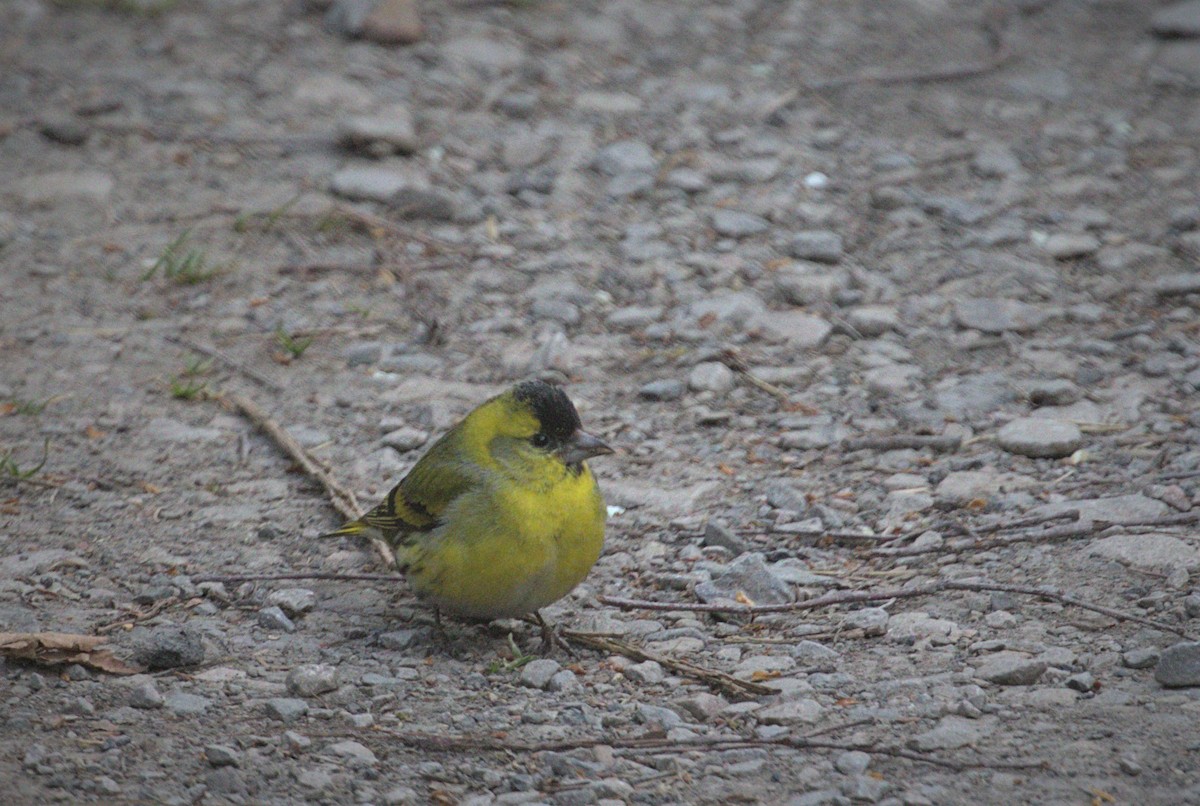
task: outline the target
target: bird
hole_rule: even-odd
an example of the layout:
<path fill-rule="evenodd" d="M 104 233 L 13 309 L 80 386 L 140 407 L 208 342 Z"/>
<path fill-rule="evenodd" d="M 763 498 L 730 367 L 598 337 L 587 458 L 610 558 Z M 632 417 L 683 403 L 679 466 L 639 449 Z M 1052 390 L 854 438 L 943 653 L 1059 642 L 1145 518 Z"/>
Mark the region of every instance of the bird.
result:
<path fill-rule="evenodd" d="M 394 551 L 397 565 L 417 597 L 431 605 L 439 625 L 442 612 L 468 619 L 489 620 L 532 616 L 541 627 L 544 650 L 560 642 L 539 611 L 565 596 L 585 578 L 598 559 L 603 547 L 607 510 L 597 482 L 586 460 L 615 452 L 603 440 L 583 430 L 577 410 L 562 388 L 537 380 L 521 382 L 481 404 L 438 439 L 376 507 L 323 537 L 358 536 L 380 538 Z"/>

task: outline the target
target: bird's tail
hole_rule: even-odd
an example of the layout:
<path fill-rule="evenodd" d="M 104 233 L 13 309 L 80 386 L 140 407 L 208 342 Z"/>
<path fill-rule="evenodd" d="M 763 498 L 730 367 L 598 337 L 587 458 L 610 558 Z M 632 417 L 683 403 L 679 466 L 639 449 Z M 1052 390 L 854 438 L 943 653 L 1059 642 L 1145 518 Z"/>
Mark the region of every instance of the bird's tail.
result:
<path fill-rule="evenodd" d="M 361 519 L 357 519 L 348 522 L 339 528 L 331 532 L 320 535 L 318 539 L 352 536 L 360 536 L 371 527 Z"/>

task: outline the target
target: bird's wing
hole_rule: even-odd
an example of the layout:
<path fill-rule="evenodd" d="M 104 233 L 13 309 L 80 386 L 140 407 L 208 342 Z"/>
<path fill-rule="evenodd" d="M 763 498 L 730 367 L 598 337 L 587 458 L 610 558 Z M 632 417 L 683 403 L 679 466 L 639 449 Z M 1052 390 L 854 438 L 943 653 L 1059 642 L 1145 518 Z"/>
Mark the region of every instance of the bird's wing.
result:
<path fill-rule="evenodd" d="M 471 471 L 472 466 L 450 440 L 444 439 L 439 441 L 385 497 L 382 502 L 359 519 L 348 523 L 326 536 L 340 536 L 358 534 L 371 529 L 395 548 L 410 543 L 415 535 L 431 531 L 440 524 L 442 514 L 453 501 L 476 483 L 478 473 Z"/>

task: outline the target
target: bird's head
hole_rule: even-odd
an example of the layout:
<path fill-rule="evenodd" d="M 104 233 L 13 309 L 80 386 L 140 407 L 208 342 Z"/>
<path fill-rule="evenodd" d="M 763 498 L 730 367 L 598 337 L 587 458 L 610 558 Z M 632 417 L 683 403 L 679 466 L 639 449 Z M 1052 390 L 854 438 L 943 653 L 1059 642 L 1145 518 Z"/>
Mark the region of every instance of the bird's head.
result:
<path fill-rule="evenodd" d="M 592 457 L 614 452 L 602 440 L 584 431 L 575 407 L 562 388 L 540 381 L 525 381 L 485 404 L 480 410 L 480 429 L 491 433 L 488 451 L 498 463 L 520 473 L 541 473 L 555 467 L 564 467 L 573 472 L 579 472 L 584 461 Z"/>

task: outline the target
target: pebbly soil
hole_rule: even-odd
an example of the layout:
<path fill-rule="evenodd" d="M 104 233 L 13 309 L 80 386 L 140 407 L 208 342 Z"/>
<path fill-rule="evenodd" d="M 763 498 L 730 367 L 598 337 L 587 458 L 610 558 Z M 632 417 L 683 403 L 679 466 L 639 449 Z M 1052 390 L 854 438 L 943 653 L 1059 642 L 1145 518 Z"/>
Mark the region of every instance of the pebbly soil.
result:
<path fill-rule="evenodd" d="M 1149 27 L 1162 2 L 1058 1 L 424 3 L 425 40 L 394 48 L 342 37 L 302 4 L 207 0 L 147 14 L 147 6 L 17 0 L 0 7 L 0 616 L 0 632 L 105 633 L 118 656 L 151 668 L 135 677 L 9 661 L 0 667 L 0 773 L 9 803 L 792 803 L 797 804 L 1200 803 L 1200 660 L 1175 632 L 1200 634 L 1196 508 L 1200 503 L 1200 328 L 1200 41 L 1157 37 Z M 522 622 L 435 627 L 401 583 L 329 580 L 200 582 L 210 575 L 384 572 L 368 546 L 314 540 L 339 522 L 323 491 L 246 418 L 211 395 L 236 391 L 253 398 L 368 505 L 406 472 L 425 444 L 489 394 L 532 374 L 566 383 L 587 425 L 623 450 L 593 463 L 613 511 L 604 555 L 585 584 L 547 613 L 557 622 L 773 688 L 773 694 L 732 693 L 662 663 L 585 649 L 523 664 L 538 635 Z M 964 590 L 754 617 L 617 608 L 599 596 L 671 602 L 791 602 L 839 591 L 894 591 L 941 580 L 1047 586 L 1160 627 L 1014 592 Z M 980 545 L 1018 518 L 1040 519 L 1019 543 Z M 836 748 L 782 747 L 816 730 Z M 449 749 L 419 735 L 469 739 Z"/>

